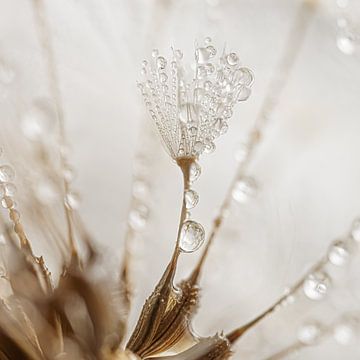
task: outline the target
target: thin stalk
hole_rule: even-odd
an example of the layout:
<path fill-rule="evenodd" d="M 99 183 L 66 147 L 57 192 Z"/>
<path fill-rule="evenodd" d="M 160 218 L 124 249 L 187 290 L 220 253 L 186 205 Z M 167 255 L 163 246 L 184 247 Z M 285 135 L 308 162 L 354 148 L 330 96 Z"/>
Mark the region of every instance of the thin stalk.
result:
<path fill-rule="evenodd" d="M 270 315 L 280 309 L 282 304 L 291 296 L 295 294 L 303 285 L 304 281 L 308 278 L 309 275 L 322 269 L 327 262 L 327 258 L 325 257 L 314 264 L 287 292 L 268 308 L 263 312 L 252 320 L 246 324 L 234 330 L 227 335 L 228 340 L 233 343 L 237 340 L 246 332 L 255 326 Z"/>

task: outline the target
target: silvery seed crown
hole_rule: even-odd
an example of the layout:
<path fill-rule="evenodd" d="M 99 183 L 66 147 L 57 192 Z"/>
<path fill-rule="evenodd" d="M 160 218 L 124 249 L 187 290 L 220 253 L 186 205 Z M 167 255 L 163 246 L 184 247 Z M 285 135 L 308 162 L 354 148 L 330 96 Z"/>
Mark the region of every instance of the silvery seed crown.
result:
<path fill-rule="evenodd" d="M 247 100 L 250 95 L 253 81 L 253 73 L 247 68 L 242 66 L 236 53 L 232 52 L 228 53 L 224 51 L 220 57 L 216 57 L 217 51 L 210 38 L 206 38 L 202 46 L 195 46 L 195 62 L 191 67 L 191 71 L 186 71 L 182 63 L 183 55 L 180 50 L 173 50 L 172 59 L 167 61 L 157 50 L 153 50 L 151 60 L 149 61 L 144 60 L 142 70 L 143 80 L 138 84 L 151 117 L 154 121 L 169 154 L 175 160 L 184 157 L 198 158 L 202 153 L 212 153 L 215 149 L 214 140 L 228 130 L 228 120 L 233 116 L 233 108 L 238 102 Z"/>

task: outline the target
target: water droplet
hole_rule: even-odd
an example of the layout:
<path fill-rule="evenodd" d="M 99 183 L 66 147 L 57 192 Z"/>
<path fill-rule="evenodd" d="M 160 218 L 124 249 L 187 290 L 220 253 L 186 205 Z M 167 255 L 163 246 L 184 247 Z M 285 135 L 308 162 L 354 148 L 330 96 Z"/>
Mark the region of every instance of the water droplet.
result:
<path fill-rule="evenodd" d="M 8 65 L 2 62 L 0 62 L 0 83 L 2 83 L 6 85 L 8 85 L 13 82 L 13 81 L 15 77 L 15 73 L 13 69 Z"/>
<path fill-rule="evenodd" d="M 144 199 L 148 196 L 149 192 L 149 188 L 148 184 L 144 181 L 140 180 L 138 180 L 134 182 L 132 192 L 134 197 L 138 199 Z"/>
<path fill-rule="evenodd" d="M 160 73 L 159 75 L 159 79 L 161 83 L 165 83 L 167 81 L 168 77 L 165 73 Z"/>
<path fill-rule="evenodd" d="M 349 259 L 350 255 L 350 253 L 349 249 L 347 245 L 344 241 L 340 240 L 336 240 L 330 245 L 328 253 L 328 258 L 329 260 L 332 264 L 337 266 L 341 266 L 347 263 Z"/>
<path fill-rule="evenodd" d="M 57 114 L 55 106 L 51 102 L 46 99 L 37 99 L 33 104 L 29 111 L 24 114 L 21 123 L 21 128 L 24 135 L 30 140 L 34 141 L 38 141 L 44 138 L 48 135 L 54 130 L 57 120 Z"/>
<path fill-rule="evenodd" d="M 254 76 L 251 70 L 247 68 L 243 67 L 239 69 L 238 69 L 236 73 L 237 75 L 237 82 L 241 85 L 245 86 L 249 86 L 253 83 L 254 79 Z"/>
<path fill-rule="evenodd" d="M 63 171 L 63 176 L 66 182 L 69 183 L 73 181 L 75 177 L 75 172 L 73 168 L 72 168 L 68 165 L 66 165 Z"/>
<path fill-rule="evenodd" d="M 142 63 L 142 67 L 146 67 L 148 65 L 148 61 L 147 60 L 143 60 Z"/>
<path fill-rule="evenodd" d="M 204 229 L 201 224 L 191 220 L 187 220 L 182 226 L 180 237 L 180 248 L 182 252 L 190 253 L 195 251 L 200 248 L 204 241 L 205 237 L 205 233 Z"/>
<path fill-rule="evenodd" d="M 207 63 L 205 66 L 205 68 L 207 75 L 210 75 L 214 73 L 215 69 L 214 65 L 210 63 Z"/>
<path fill-rule="evenodd" d="M 165 58 L 161 56 L 157 58 L 157 63 L 156 61 L 158 69 L 163 70 L 165 69 L 167 62 Z"/>
<path fill-rule="evenodd" d="M 350 36 L 340 35 L 342 36 L 338 36 L 337 41 L 337 45 L 340 51 L 347 55 L 351 55 L 353 54 L 355 50 L 355 46 L 354 39 Z"/>
<path fill-rule="evenodd" d="M 15 204 L 14 203 L 13 199 L 10 197 L 5 195 L 1 200 L 1 204 L 5 209 L 9 209 L 13 208 Z"/>
<path fill-rule="evenodd" d="M 237 181 L 237 182 L 234 187 L 232 192 L 232 196 L 234 200 L 240 203 L 246 203 L 249 199 L 254 197 L 256 196 L 258 187 L 254 179 L 250 177 L 244 177 Z"/>
<path fill-rule="evenodd" d="M 207 37 L 204 39 L 204 43 L 207 45 L 211 43 L 212 41 L 213 40 L 209 37 Z"/>
<path fill-rule="evenodd" d="M 206 47 L 206 49 L 209 54 L 210 58 L 211 58 L 215 56 L 217 52 L 214 46 L 210 45 Z"/>
<path fill-rule="evenodd" d="M 210 91 L 212 87 L 212 85 L 211 81 L 205 81 L 204 84 L 204 90 L 206 91 Z"/>
<path fill-rule="evenodd" d="M 198 63 L 203 64 L 203 63 L 207 63 L 210 58 L 210 53 L 207 48 L 198 48 L 195 53 L 195 57 Z"/>
<path fill-rule="evenodd" d="M 187 209 L 191 209 L 195 207 L 198 203 L 199 199 L 199 195 L 194 190 L 190 189 L 188 190 L 186 190 L 184 196 L 185 200 L 185 204 Z"/>
<path fill-rule="evenodd" d="M 4 192 L 5 194 L 9 196 L 14 196 L 16 194 L 17 190 L 16 186 L 12 183 L 5 183 L 3 184 Z"/>
<path fill-rule="evenodd" d="M 215 146 L 214 142 L 210 142 L 206 144 L 205 147 L 205 152 L 208 154 L 213 153 L 216 149 L 216 144 Z"/>
<path fill-rule="evenodd" d="M 200 177 L 201 173 L 201 169 L 200 165 L 196 162 L 194 162 L 190 165 L 190 169 L 189 178 L 190 182 L 194 182 L 195 181 Z"/>
<path fill-rule="evenodd" d="M 249 97 L 251 94 L 251 89 L 247 87 L 241 87 L 239 91 L 238 92 L 237 97 L 237 101 L 246 101 Z"/>
<path fill-rule="evenodd" d="M 304 282 L 303 286 L 303 290 L 305 294 L 309 299 L 314 300 L 319 300 L 323 299 L 326 295 L 331 284 L 330 278 L 325 272 L 319 271 L 309 275 L 307 279 Z"/>
<path fill-rule="evenodd" d="M 344 346 L 352 344 L 356 341 L 356 335 L 360 328 L 359 318 L 353 315 L 347 314 L 334 326 L 333 335 L 336 342 Z"/>
<path fill-rule="evenodd" d="M 234 66 L 238 64 L 239 63 L 239 59 L 236 53 L 232 53 L 228 54 L 226 58 L 227 62 L 230 66 Z"/>
<path fill-rule="evenodd" d="M 298 338 L 301 343 L 307 345 L 312 345 L 316 344 L 319 340 L 322 334 L 322 327 L 319 323 L 315 322 L 311 322 L 301 326 L 298 332 Z"/>
<path fill-rule="evenodd" d="M 155 58 L 157 57 L 159 53 L 158 49 L 153 49 L 152 52 L 152 57 Z"/>
<path fill-rule="evenodd" d="M 130 225 L 135 231 L 139 231 L 144 229 L 146 225 L 149 215 L 149 209 L 144 205 L 138 205 L 137 207 L 130 211 L 128 220 Z"/>
<path fill-rule="evenodd" d="M 76 209 L 79 207 L 80 203 L 80 198 L 78 194 L 73 192 L 69 192 L 71 193 L 66 194 L 65 199 L 65 205 L 70 209 Z"/>
<path fill-rule="evenodd" d="M 351 234 L 352 238 L 357 242 L 360 244 L 360 217 L 359 219 L 355 219 L 352 225 Z"/>
<path fill-rule="evenodd" d="M 195 155 L 199 155 L 202 154 L 205 148 L 205 147 L 204 143 L 200 141 L 196 141 L 193 148 L 194 150 Z"/>
<path fill-rule="evenodd" d="M 0 181 L 3 182 L 9 182 L 13 181 L 15 177 L 15 173 L 12 167 L 8 165 L 4 165 L 0 166 Z"/>

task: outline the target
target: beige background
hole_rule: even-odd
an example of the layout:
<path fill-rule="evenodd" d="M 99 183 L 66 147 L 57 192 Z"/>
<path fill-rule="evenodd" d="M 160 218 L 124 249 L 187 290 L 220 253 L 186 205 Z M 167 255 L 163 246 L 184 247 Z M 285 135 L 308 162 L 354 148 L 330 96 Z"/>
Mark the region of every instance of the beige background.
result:
<path fill-rule="evenodd" d="M 115 256 L 108 266 L 112 272 L 120 256 L 131 191 L 132 167 L 135 151 L 142 143 L 139 131 L 145 112 L 136 86 L 141 60 L 147 57 L 153 45 L 166 52 L 171 45 L 182 48 L 188 61 L 192 60 L 194 39 L 211 36 L 221 49 L 223 43 L 238 52 L 243 62 L 254 71 L 256 78 L 251 99 L 237 108 L 228 133 L 219 139 L 216 153 L 202 157 L 203 174 L 195 186 L 200 195 L 200 203 L 192 215 L 208 229 L 235 170 L 234 151 L 252 124 L 276 67 L 300 2 L 287 0 L 159 1 L 142 0 L 72 1 L 53 0 L 46 2 L 58 67 L 72 162 L 77 171 L 75 185 L 82 195 L 81 212 L 89 228 L 106 253 Z M 222 329 L 227 331 L 248 320 L 277 298 L 292 281 L 325 251 L 330 241 L 345 234 L 355 216 L 360 214 L 360 170 L 359 166 L 360 136 L 360 76 L 359 53 L 347 57 L 336 48 L 336 0 L 323 0 L 311 25 L 304 45 L 250 170 L 260 187 L 258 196 L 246 205 L 235 205 L 211 253 L 203 280 L 202 306 L 195 321 L 195 331 L 206 336 Z M 14 82 L 1 87 L 1 122 L 17 126 L 22 113 L 36 97 L 49 96 L 46 69 L 34 24 L 31 0 L 0 0 L 0 58 L 15 71 Z M 149 199 L 151 216 L 137 256 L 136 280 L 137 298 L 133 318 L 158 278 L 170 255 L 176 231 L 180 200 L 180 173 L 156 143 L 149 151 L 151 162 L 152 193 Z M 293 340 L 301 318 L 312 319 L 316 314 L 325 319 L 356 306 L 360 299 L 359 259 L 355 259 L 347 269 L 336 271 L 335 289 L 326 302 L 314 304 L 300 297 L 297 303 L 266 321 L 237 345 L 235 359 L 260 359 Z M 296 359 L 358 359 L 360 352 L 356 345 L 344 347 L 329 339 L 320 346 L 302 351 Z M 180 273 L 185 274 L 196 256 L 190 255 L 182 258 Z M 359 11 L 352 0 L 353 16 Z"/>

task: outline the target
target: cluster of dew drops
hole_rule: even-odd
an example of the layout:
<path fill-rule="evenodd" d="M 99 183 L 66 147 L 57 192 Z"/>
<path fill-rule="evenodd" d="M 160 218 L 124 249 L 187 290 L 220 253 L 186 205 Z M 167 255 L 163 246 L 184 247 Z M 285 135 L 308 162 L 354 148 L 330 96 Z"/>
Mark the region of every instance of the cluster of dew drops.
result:
<path fill-rule="evenodd" d="M 332 281 L 330 276 L 323 268 L 328 265 L 338 267 L 342 267 L 349 263 L 351 258 L 359 248 L 360 244 L 360 218 L 354 220 L 349 234 L 344 238 L 333 241 L 329 246 L 326 257 L 321 268 L 309 274 L 303 283 L 303 291 L 306 297 L 311 300 L 318 301 L 324 299 L 332 285 Z M 344 345 L 348 345 L 354 340 L 355 336 L 360 330 L 360 320 L 357 315 L 346 313 L 335 323 L 332 330 L 332 334 L 337 343 Z M 318 343 L 325 332 L 326 328 L 322 323 L 315 320 L 316 321 L 309 321 L 299 328 L 298 335 L 299 341 L 305 345 L 312 345 Z"/>
<path fill-rule="evenodd" d="M 144 59 L 141 72 L 146 80 L 138 84 L 151 117 L 157 126 L 165 144 L 174 158 L 181 156 L 200 156 L 203 152 L 210 153 L 215 150 L 214 140 L 221 135 L 225 134 L 228 128 L 228 121 L 233 115 L 233 107 L 237 102 L 247 100 L 251 92 L 251 88 L 254 78 L 252 73 L 248 68 L 241 66 L 238 55 L 233 52 L 223 53 L 218 62 L 214 61 L 218 50 L 212 45 L 212 38 L 206 37 L 202 46 L 197 46 L 195 52 L 195 61 L 193 65 L 194 77 L 189 84 L 184 77 L 186 72 L 181 62 L 183 55 L 180 50 L 173 50 L 173 59 L 170 65 L 172 71 L 167 71 L 167 60 L 159 54 L 157 49 L 153 50 L 151 64 Z M 179 143 L 177 134 L 180 128 L 181 134 Z"/>

